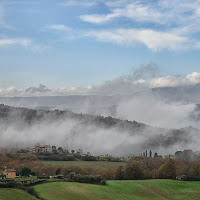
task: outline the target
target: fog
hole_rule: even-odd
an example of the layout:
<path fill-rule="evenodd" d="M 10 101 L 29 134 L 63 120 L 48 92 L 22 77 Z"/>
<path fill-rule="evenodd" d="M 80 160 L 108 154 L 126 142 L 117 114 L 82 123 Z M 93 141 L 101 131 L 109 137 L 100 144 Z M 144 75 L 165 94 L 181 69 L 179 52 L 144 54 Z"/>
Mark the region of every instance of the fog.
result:
<path fill-rule="evenodd" d="M 147 94 L 139 95 L 126 102 L 120 103 L 117 107 L 117 117 L 124 118 L 122 119 L 134 120 L 153 126 L 163 128 L 180 128 L 190 126 L 199 127 L 199 122 L 195 121 L 191 118 L 191 115 L 194 110 L 196 105 L 194 104 L 185 104 L 180 102 L 176 102 L 170 103 L 165 101 L 164 99 L 157 97 L 150 93 Z"/>
<path fill-rule="evenodd" d="M 83 124 L 76 120 L 70 119 L 54 119 L 53 121 L 46 119 L 40 122 L 36 122 L 28 125 L 22 121 L 18 122 L 13 121 L 10 125 L 1 121 L 0 126 L 0 133 L 1 147 L 11 146 L 16 147 L 31 147 L 36 143 L 62 146 L 67 149 L 81 149 L 85 152 L 89 151 L 93 154 L 98 155 L 102 154 L 125 155 L 139 155 L 146 149 L 157 151 L 161 154 L 173 153 L 178 150 L 191 149 L 195 151 L 200 150 L 199 145 L 200 139 L 198 130 L 190 128 L 182 130 L 182 128 L 191 126 L 195 128 L 199 128 L 199 112 L 196 108 L 199 101 L 200 81 L 200 77 L 198 73 L 193 73 L 184 77 L 165 77 L 160 75 L 159 68 L 154 64 L 150 64 L 132 72 L 128 75 L 120 77 L 97 86 L 89 87 L 81 91 L 81 87 L 72 91 L 80 91 L 75 94 L 71 95 L 61 92 L 69 90 L 62 90 L 50 89 L 40 84 L 39 88 L 31 87 L 20 93 L 25 95 L 19 95 L 19 91 L 14 90 L 18 97 L 4 97 L 0 98 L 0 102 L 8 105 L 49 110 L 57 109 L 64 110 L 70 110 L 76 113 L 84 113 L 96 115 L 111 116 L 125 120 L 136 121 L 153 127 L 148 127 L 133 134 L 129 132 L 120 130 L 114 126 L 111 128 L 100 127 L 95 124 Z M 174 139 L 171 129 L 181 129 L 182 136 Z M 163 141 L 170 140 L 170 137 L 172 141 L 166 145 Z M 59 91 L 62 96 L 54 96 Z"/>
<path fill-rule="evenodd" d="M 1 147 L 8 147 L 12 148 L 15 147 L 19 148 L 32 147 L 37 143 L 44 144 L 56 145 L 57 147 L 61 146 L 66 149 L 71 150 L 77 150 L 81 148 L 84 152 L 90 152 L 94 155 L 107 154 L 111 154 L 117 156 L 124 156 L 139 155 L 147 149 L 150 149 L 154 152 L 164 155 L 180 150 L 188 149 L 189 148 L 195 151 L 199 150 L 199 136 L 200 132 L 198 130 L 191 128 L 184 129 L 178 132 L 168 129 L 153 128 L 149 126 L 140 125 L 140 128 L 135 127 L 130 131 L 127 126 L 123 130 L 119 128 L 120 124 L 109 128 L 98 124 L 98 121 L 89 121 L 87 124 L 80 120 L 71 118 L 64 116 L 62 118 L 58 117 L 52 112 L 42 119 L 38 120 L 34 118 L 32 122 L 28 124 L 24 119 L 26 118 L 21 114 L 25 112 L 23 111 L 17 111 L 11 112 L 9 118 L 6 122 L 1 121 L 0 126 L 1 133 L 0 137 L 1 141 Z"/>

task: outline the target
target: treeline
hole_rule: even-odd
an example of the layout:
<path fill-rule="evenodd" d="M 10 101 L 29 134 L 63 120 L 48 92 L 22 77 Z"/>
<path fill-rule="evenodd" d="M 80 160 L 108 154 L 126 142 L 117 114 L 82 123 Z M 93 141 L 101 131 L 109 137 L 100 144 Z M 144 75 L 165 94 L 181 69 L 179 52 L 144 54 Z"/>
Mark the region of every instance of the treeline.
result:
<path fill-rule="evenodd" d="M 28 160 L 35 161 L 39 160 L 46 161 L 80 161 L 78 160 L 86 161 L 99 161 L 118 162 L 126 162 L 127 159 L 123 157 L 115 157 L 111 155 L 99 156 L 94 156 L 85 154 L 81 154 L 80 152 L 72 150 L 73 153 L 70 153 L 68 150 L 64 151 L 65 150 L 61 151 L 57 150 L 52 152 L 35 153 L 18 153 L 21 152 L 23 151 L 21 150 L 16 153 L 6 153 L 5 155 L 10 158 L 12 159 L 19 160 Z"/>
<path fill-rule="evenodd" d="M 83 114 L 82 113 L 78 114 L 72 112 L 68 110 L 62 111 L 57 109 L 52 111 L 30 109 L 26 108 L 17 107 L 13 107 L 2 104 L 0 104 L 0 121 L 4 121 L 6 123 L 18 122 L 20 120 L 30 124 L 44 120 L 52 121 L 62 119 L 70 119 L 77 120 L 84 124 L 88 125 L 91 124 L 97 126 L 106 128 L 110 128 L 117 127 L 123 130 L 129 131 L 131 132 L 135 131 L 139 128 L 143 129 L 143 128 L 147 127 L 145 124 L 134 121 L 123 120 L 115 118 L 108 116 L 108 117 Z"/>
<path fill-rule="evenodd" d="M 7 165 L 8 168 L 15 168 L 19 175 L 24 167 L 28 168 L 38 176 L 51 176 L 59 173 L 66 177 L 72 172 L 76 174 L 87 175 L 101 175 L 103 179 L 108 180 L 116 180 L 149 179 L 166 178 L 170 178 L 174 179 L 176 176 L 180 175 L 193 176 L 200 177 L 200 160 L 196 161 L 185 161 L 181 160 L 165 159 L 146 157 L 135 157 L 131 158 L 125 166 L 120 166 L 116 169 L 110 168 L 103 170 L 98 170 L 90 167 L 86 168 L 81 168 L 77 166 L 60 167 L 56 166 L 47 164 L 44 164 L 39 161 L 29 160 L 21 160 L 13 158 L 9 158 L 8 156 L 4 155 L 0 157 L 0 170 L 3 170 L 4 165 Z"/>
<path fill-rule="evenodd" d="M 119 166 L 116 170 L 110 169 L 106 170 L 102 175 L 103 178 L 109 180 L 129 180 L 150 179 L 174 179 L 177 177 L 175 176 L 185 175 L 189 177 L 200 177 L 200 161 L 183 161 L 179 160 L 179 161 L 172 159 L 164 159 L 144 157 L 132 157 L 128 162 L 126 166 Z"/>

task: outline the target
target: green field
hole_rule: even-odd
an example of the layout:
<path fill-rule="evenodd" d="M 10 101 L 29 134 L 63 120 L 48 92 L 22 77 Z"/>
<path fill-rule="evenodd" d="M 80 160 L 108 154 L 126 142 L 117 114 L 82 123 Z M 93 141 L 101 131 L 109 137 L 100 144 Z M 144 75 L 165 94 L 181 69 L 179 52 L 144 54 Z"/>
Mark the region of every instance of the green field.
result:
<path fill-rule="evenodd" d="M 39 196 L 49 200 L 103 200 L 150 200 L 159 200 L 163 199 L 175 200 L 173 199 L 181 200 L 185 199 L 186 200 L 200 200 L 200 182 L 188 182 L 169 180 L 138 180 L 136 181 L 108 181 L 106 186 L 79 183 L 61 182 L 48 183 L 35 186 L 35 189 Z"/>
<path fill-rule="evenodd" d="M 78 166 L 82 168 L 91 168 L 95 170 L 105 170 L 109 168 L 113 168 L 115 169 L 119 166 L 121 165 L 124 166 L 127 164 L 123 162 L 115 162 L 99 161 L 43 161 L 43 163 L 48 164 L 60 166 Z"/>
<path fill-rule="evenodd" d="M 38 199 L 34 197 L 25 192 L 25 191 L 17 189 L 11 189 L 5 188 L 7 189 L 1 188 L 0 189 L 0 200 L 34 200 Z"/>

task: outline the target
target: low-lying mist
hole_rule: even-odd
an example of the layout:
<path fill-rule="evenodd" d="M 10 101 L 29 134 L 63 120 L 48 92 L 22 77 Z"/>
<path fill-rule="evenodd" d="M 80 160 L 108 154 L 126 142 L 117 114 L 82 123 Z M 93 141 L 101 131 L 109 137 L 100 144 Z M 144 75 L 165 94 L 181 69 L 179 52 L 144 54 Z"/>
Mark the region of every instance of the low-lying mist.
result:
<path fill-rule="evenodd" d="M 3 115 L 6 106 L 1 106 L 1 114 L 0 133 L 1 147 L 19 147 L 17 148 L 33 147 L 36 143 L 45 144 L 56 145 L 57 147 L 62 146 L 62 147 L 70 150 L 72 149 L 76 150 L 81 148 L 85 152 L 90 152 L 95 155 L 106 154 L 110 154 L 118 156 L 133 155 L 139 155 L 146 149 L 150 149 L 158 152 L 161 154 L 173 153 L 177 150 L 183 150 L 189 148 L 195 151 L 199 149 L 199 137 L 200 133 L 199 130 L 192 128 L 188 128 L 176 130 L 156 128 L 135 122 L 130 122 L 116 119 L 109 117 L 104 118 L 87 115 L 74 114 L 66 112 L 56 111 L 51 112 L 47 111 L 39 111 L 28 109 L 19 109 L 8 107 L 6 109 L 10 109 L 7 116 Z"/>
<path fill-rule="evenodd" d="M 5 120 L 0 120 L 0 134 L 1 146 L 13 146 L 23 147 L 32 146 L 37 143 L 54 145 L 76 150 L 82 148 L 85 152 L 89 151 L 94 154 L 133 155 L 141 154 L 146 148 L 157 151 L 162 154 L 173 153 L 178 150 L 191 149 L 195 151 L 199 150 L 200 135 L 198 130 L 200 123 L 200 108 L 198 104 L 200 97 L 200 74 L 195 72 L 184 77 L 177 77 L 161 76 L 158 67 L 153 64 L 142 67 L 129 75 L 120 77 L 100 85 L 83 89 L 77 88 L 72 90 L 62 89 L 50 89 L 42 85 L 38 87 L 31 87 L 24 91 L 19 91 L 15 89 L 9 90 L 9 96 L 12 96 L 12 91 L 16 97 L 5 97 L 7 90 L 0 90 L 4 97 L 0 98 L 0 102 L 8 105 L 47 110 L 52 110 L 56 109 L 63 110 L 69 110 L 75 113 L 82 113 L 92 115 L 110 116 L 124 120 L 136 121 L 150 126 L 148 126 L 130 131 L 130 127 L 119 128 L 121 125 L 115 125 L 108 127 L 101 126 L 94 120 L 84 123 L 80 120 L 68 117 L 60 118 L 52 117 L 34 121 L 30 123 L 25 123 L 23 117 L 16 118 L 16 114 L 9 114 L 11 120 L 8 124 Z"/>

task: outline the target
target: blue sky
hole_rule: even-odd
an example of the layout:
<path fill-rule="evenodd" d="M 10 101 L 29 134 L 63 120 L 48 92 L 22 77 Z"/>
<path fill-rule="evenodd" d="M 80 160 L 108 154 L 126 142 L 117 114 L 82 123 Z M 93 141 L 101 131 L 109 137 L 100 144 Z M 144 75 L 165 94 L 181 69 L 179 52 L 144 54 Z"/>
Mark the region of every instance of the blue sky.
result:
<path fill-rule="evenodd" d="M 113 1 L 109 0 L 72 0 L 11 0 L 7 1 L 0 0 L 0 7 L 0 88 L 7 88 L 13 86 L 17 88 L 25 88 L 42 84 L 52 87 L 88 86 L 100 84 L 107 80 L 111 80 L 122 75 L 128 74 L 133 70 L 141 66 L 151 63 L 156 63 L 159 67 L 162 75 L 177 76 L 185 76 L 190 73 L 200 71 L 200 0 L 194 0 L 117 0 Z"/>

